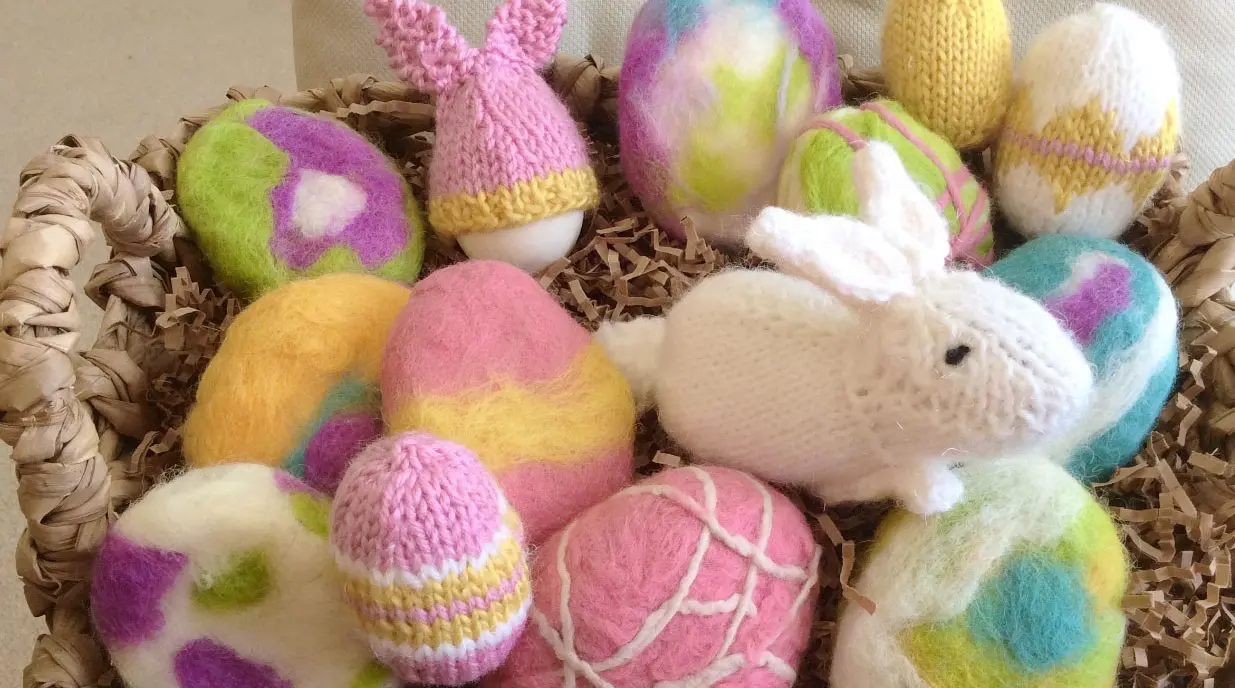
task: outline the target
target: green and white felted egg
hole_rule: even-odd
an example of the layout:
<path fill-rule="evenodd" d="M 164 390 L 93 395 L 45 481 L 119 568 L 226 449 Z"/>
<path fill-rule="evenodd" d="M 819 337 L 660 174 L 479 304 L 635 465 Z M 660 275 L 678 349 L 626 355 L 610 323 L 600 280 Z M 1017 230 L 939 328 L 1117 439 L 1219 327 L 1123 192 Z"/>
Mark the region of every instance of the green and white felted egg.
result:
<path fill-rule="evenodd" d="M 1160 272 L 1146 259 L 1122 244 L 1104 238 L 1065 234 L 1040 236 L 1015 250 L 996 263 L 987 274 L 1042 303 L 1071 334 L 1086 355 L 1096 380 L 1092 405 L 1076 425 L 1054 441 L 1046 451 L 1051 459 L 1066 465 L 1077 478 L 1086 482 L 1106 481 L 1120 467 L 1128 464 L 1142 447 L 1175 386 L 1178 364 L 1178 310 L 1175 298 Z"/>
<path fill-rule="evenodd" d="M 927 518 L 896 511 L 883 523 L 855 587 L 876 605 L 873 613 L 857 605 L 846 606 L 839 619 L 831 685 L 875 688 L 1110 688 L 1115 681 L 1126 621 L 1120 606 L 1128 581 L 1128 560 L 1114 523 L 1087 490 L 1057 464 L 1039 457 L 972 464 L 960 470 L 967 496 L 957 509 Z"/>
<path fill-rule="evenodd" d="M 152 490 L 119 518 L 102 544 L 92 575 L 92 611 L 94 626 L 128 688 L 392 688 L 397 685 L 387 670 L 374 660 L 343 595 L 327 535 L 330 501 L 282 471 L 253 464 L 236 464 L 191 471 Z"/>
<path fill-rule="evenodd" d="M 343 124 L 304 112 L 258 100 L 238 102 L 211 120 L 190 139 L 178 164 L 177 203 L 220 282 L 249 299 L 293 279 L 340 272 L 370 273 L 396 281 L 411 282 L 419 273 L 424 247 L 423 226 L 418 204 L 393 162 L 357 132 Z"/>
<path fill-rule="evenodd" d="M 985 190 L 948 141 L 914 120 L 899 103 L 884 99 L 816 115 L 796 140 L 780 174 L 776 205 L 802 214 L 855 216 L 859 215 L 859 202 L 852 174 L 854 152 L 873 140 L 893 145 L 910 174 L 936 202 L 952 230 L 951 259 L 978 267 L 987 267 L 994 261 L 994 241 L 990 215 L 991 205 Z"/>

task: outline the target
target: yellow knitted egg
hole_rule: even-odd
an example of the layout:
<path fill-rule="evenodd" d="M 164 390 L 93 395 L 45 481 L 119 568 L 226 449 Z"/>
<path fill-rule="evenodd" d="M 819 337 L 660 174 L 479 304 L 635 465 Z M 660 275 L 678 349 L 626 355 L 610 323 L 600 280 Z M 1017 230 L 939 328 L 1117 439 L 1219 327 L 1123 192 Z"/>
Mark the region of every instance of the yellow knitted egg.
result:
<path fill-rule="evenodd" d="M 980 149 L 994 137 L 1006 112 L 1011 93 L 1012 71 L 1012 53 L 1009 26 L 1002 0 L 891 0 L 886 14 L 882 42 L 882 67 L 892 96 L 926 127 L 940 134 L 961 150 Z"/>
<path fill-rule="evenodd" d="M 1062 233 L 1115 238 L 1128 229 L 1139 212 L 1166 179 L 1180 134 L 1180 77 L 1172 50 L 1161 29 L 1135 12 L 1119 6 L 1099 3 L 1087 11 L 1065 18 L 1042 32 L 1034 41 L 1016 71 L 1012 103 L 996 147 L 994 183 L 997 203 L 1016 230 L 1027 236 Z"/>

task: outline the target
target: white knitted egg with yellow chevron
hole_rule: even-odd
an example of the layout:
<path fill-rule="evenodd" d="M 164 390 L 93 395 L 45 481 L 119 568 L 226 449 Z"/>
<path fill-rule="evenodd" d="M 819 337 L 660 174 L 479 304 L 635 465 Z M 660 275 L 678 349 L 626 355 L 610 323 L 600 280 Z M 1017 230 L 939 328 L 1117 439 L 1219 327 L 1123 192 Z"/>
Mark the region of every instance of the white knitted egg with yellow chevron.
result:
<path fill-rule="evenodd" d="M 1180 127 L 1180 78 L 1173 52 L 1161 30 L 1135 12 L 1119 6 L 1100 3 L 1085 12 L 1060 20 L 1037 37 L 1016 73 L 1011 107 L 997 144 L 995 185 L 997 202 L 1018 231 L 1027 236 L 1068 233 L 1112 238 L 1121 234 L 1164 182 L 1177 146 Z"/>

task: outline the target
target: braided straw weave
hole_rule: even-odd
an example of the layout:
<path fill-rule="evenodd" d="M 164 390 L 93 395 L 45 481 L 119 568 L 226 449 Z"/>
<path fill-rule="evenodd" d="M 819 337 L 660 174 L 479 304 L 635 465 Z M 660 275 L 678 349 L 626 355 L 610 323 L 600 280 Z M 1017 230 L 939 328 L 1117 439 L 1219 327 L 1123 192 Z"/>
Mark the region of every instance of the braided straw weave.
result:
<path fill-rule="evenodd" d="M 114 157 L 96 140 L 69 136 L 25 167 L 13 215 L 0 242 L 0 439 L 12 446 L 26 528 L 15 556 L 31 613 L 48 621 L 24 675 L 25 688 L 71 688 L 114 684 L 116 676 L 89 626 L 88 583 L 93 555 L 115 515 L 179 462 L 179 429 L 199 376 L 241 303 L 216 289 L 173 204 L 175 163 L 186 142 L 214 111 L 183 119 L 168 138 L 147 137 L 127 160 Z M 1212 688 L 1235 685 L 1235 588 L 1231 579 L 1235 543 L 1235 307 L 1235 163 L 1187 198 L 1180 195 L 1177 174 L 1140 224 L 1135 243 L 1162 268 L 1183 304 L 1185 321 L 1181 388 L 1136 464 L 1099 489 L 1122 526 L 1137 567 L 1126 603 L 1131 621 L 1122 677 L 1124 685 Z M 581 250 L 548 269 L 541 282 L 585 323 L 660 311 L 695 281 L 730 260 L 691 235 L 684 246 L 663 243 L 621 176 L 615 143 L 616 71 L 594 60 L 558 59 L 548 79 L 591 131 L 602 193 Z M 416 193 L 424 200 L 424 167 L 432 145 L 433 105 L 403 85 L 354 76 L 286 97 L 265 89 L 232 89 L 229 100 L 258 96 L 340 118 L 375 140 L 401 163 Z M 839 600 L 867 603 L 848 581 L 882 511 L 879 507 L 822 510 L 816 503 L 799 502 L 815 519 L 825 554 L 820 574 L 823 590 L 813 652 L 800 675 L 802 686 L 824 686 Z M 100 334 L 93 344 L 78 345 L 81 323 L 70 274 L 98 225 L 112 249 L 112 259 L 95 267 L 85 291 L 105 311 Z M 677 462 L 673 446 L 650 418 L 640 429 L 638 448 L 646 473 Z M 857 71 L 844 59 L 846 97 L 857 100 L 883 90 L 878 72 Z M 430 242 L 426 270 L 460 258 L 456 248 Z"/>

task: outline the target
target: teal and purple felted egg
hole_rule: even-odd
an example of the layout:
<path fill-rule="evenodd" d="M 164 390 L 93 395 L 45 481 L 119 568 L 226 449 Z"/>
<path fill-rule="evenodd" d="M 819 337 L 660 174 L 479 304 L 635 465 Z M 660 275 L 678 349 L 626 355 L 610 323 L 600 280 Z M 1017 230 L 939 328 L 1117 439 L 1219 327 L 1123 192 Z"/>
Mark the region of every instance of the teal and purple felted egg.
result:
<path fill-rule="evenodd" d="M 418 204 L 393 162 L 361 135 L 341 123 L 260 100 L 239 101 L 213 119 L 190 139 L 178 164 L 177 199 L 181 211 L 220 282 L 239 294 L 251 299 L 289 280 L 341 272 L 369 273 L 400 282 L 411 282 L 418 276 L 424 249 L 423 226 Z"/>
<path fill-rule="evenodd" d="M 789 143 L 812 114 L 840 104 L 841 96 L 834 40 L 822 16 L 808 0 L 649 0 L 638 14 L 630 31 L 619 88 L 619 129 L 623 168 L 632 186 L 655 221 L 669 233 L 683 234 L 682 218 L 689 218 L 701 237 L 738 244 L 754 215 L 774 199 L 776 177 Z"/>
<path fill-rule="evenodd" d="M 1143 257 L 1114 240 L 1076 235 L 1047 235 L 1032 240 L 993 265 L 988 274 L 1044 304 L 1068 329 L 1084 351 L 1095 375 L 1094 403 L 1078 425 L 1050 446 L 1048 454 L 1083 481 L 1107 480 L 1116 469 L 1127 464 L 1141 448 L 1175 386 L 1178 364 L 1178 311 L 1175 298 L 1159 271 Z"/>
<path fill-rule="evenodd" d="M 965 486 L 965 500 L 950 512 L 925 518 L 903 511 L 893 512 L 881 526 L 854 588 L 875 603 L 873 612 L 854 604 L 842 609 L 837 630 L 831 684 L 838 687 L 891 688 L 1110 688 L 1115 682 L 1127 622 L 1120 606 L 1128 583 L 1128 559 L 1115 523 L 1087 489 L 1051 460 L 1036 457 L 972 463 L 957 471 Z"/>
<path fill-rule="evenodd" d="M 154 489 L 121 516 L 104 539 L 93 570 L 91 608 L 95 629 L 128 688 L 392 688 L 399 683 L 373 657 L 345 600 L 328 538 L 330 500 L 278 469 L 252 464 L 235 464 L 191 471 Z"/>

